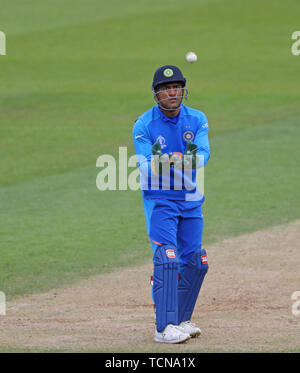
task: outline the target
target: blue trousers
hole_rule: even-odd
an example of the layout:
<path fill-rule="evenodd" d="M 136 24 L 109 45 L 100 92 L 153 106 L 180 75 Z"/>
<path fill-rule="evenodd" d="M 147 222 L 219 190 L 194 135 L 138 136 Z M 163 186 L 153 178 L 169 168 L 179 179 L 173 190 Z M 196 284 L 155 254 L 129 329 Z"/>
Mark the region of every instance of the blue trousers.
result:
<path fill-rule="evenodd" d="M 203 221 L 203 217 L 201 205 L 200 201 L 181 201 L 161 199 L 149 199 L 143 198 L 144 207 L 147 230 L 151 243 L 154 255 L 158 246 L 165 245 L 173 245 L 177 247 L 179 259 L 179 273 L 182 273 L 192 254 L 197 250 L 201 249 L 202 243 Z"/>

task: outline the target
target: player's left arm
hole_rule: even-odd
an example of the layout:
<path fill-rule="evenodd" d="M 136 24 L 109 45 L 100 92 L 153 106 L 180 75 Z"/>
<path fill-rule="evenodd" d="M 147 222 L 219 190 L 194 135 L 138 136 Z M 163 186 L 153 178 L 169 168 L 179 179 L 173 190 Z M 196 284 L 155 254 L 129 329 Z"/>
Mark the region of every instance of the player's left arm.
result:
<path fill-rule="evenodd" d="M 210 147 L 208 134 L 209 130 L 209 127 L 207 118 L 204 113 L 201 112 L 201 114 L 198 129 L 194 138 L 193 143 L 197 145 L 197 155 L 199 155 L 200 159 L 200 161 L 198 167 L 202 167 L 206 165 L 210 157 Z"/>

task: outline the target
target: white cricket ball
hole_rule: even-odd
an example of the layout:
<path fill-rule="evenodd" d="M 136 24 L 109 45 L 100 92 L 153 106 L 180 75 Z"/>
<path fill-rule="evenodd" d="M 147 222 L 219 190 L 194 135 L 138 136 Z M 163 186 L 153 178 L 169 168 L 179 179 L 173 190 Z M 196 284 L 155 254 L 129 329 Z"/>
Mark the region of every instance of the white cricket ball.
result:
<path fill-rule="evenodd" d="M 189 63 L 193 63 L 197 61 L 197 56 L 193 51 L 192 53 L 191 51 L 187 53 L 185 57 L 186 61 Z"/>

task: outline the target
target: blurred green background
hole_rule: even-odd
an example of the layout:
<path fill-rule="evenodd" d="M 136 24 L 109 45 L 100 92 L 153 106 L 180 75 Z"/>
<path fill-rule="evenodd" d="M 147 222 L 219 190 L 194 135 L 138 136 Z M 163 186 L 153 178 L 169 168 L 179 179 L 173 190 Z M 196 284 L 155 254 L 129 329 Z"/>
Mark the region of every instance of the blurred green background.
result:
<path fill-rule="evenodd" d="M 59 0 L 43 1 L 1 0 L 0 30 L 6 33 L 7 55 L 0 58 L 0 290 L 5 292 L 8 300 L 15 296 L 44 290 L 70 283 L 88 276 L 109 271 L 119 266 L 136 265 L 150 259 L 152 254 L 146 231 L 140 191 L 99 191 L 96 187 L 96 159 L 103 154 L 118 156 L 118 146 L 127 146 L 129 156 L 134 153 L 131 135 L 134 120 L 154 104 L 151 91 L 153 72 L 162 64 L 174 64 L 180 67 L 187 79 L 189 90 L 188 105 L 206 113 L 210 126 L 211 158 L 205 170 L 205 216 L 204 245 L 223 238 L 262 229 L 299 218 L 299 143 L 300 95 L 299 84 L 300 58 L 291 54 L 291 34 L 299 28 L 299 0 L 248 0 L 242 1 L 226 0 L 126 0 Z M 198 54 L 198 63 L 188 64 L 183 57 L 190 49 Z"/>

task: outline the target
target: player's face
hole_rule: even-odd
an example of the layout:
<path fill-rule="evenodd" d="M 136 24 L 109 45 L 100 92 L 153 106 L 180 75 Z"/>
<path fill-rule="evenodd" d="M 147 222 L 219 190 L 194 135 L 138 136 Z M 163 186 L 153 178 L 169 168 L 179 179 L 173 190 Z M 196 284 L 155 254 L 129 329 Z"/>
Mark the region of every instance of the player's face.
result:
<path fill-rule="evenodd" d="M 173 83 L 163 84 L 157 87 L 156 94 L 157 101 L 159 104 L 163 109 L 172 110 L 177 110 L 179 107 L 181 103 L 182 99 L 184 95 L 184 87 L 182 83 L 175 82 Z"/>

